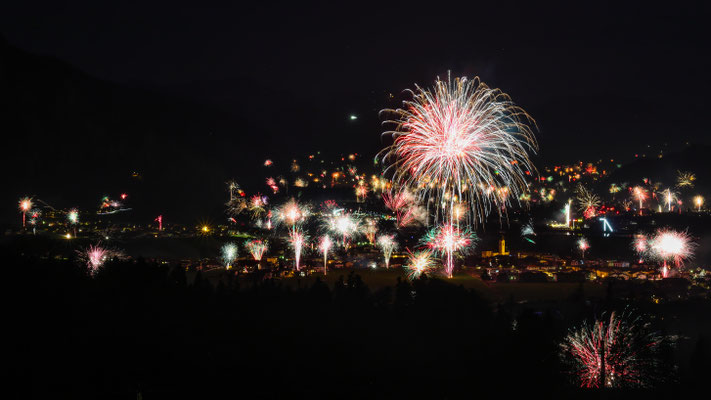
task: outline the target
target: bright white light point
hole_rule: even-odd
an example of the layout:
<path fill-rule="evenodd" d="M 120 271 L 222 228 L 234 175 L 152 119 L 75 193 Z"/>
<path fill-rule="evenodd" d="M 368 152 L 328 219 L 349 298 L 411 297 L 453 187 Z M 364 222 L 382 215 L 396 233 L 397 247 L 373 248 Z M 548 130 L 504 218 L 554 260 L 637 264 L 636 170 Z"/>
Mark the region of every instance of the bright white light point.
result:
<path fill-rule="evenodd" d="M 349 120 L 357 120 L 357 116 L 352 114 L 349 118 L 351 119 Z"/>

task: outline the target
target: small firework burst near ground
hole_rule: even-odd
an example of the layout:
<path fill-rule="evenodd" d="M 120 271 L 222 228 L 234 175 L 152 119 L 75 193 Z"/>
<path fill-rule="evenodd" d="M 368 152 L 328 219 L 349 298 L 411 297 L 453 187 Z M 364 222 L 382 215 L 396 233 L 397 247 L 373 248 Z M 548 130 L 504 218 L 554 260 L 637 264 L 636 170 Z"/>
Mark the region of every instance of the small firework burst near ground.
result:
<path fill-rule="evenodd" d="M 394 235 L 380 235 L 377 240 L 377 246 L 382 250 L 385 264 L 386 268 L 389 268 L 390 259 L 392 255 L 393 251 L 394 251 L 398 248 L 398 244 L 395 239 Z"/>
<path fill-rule="evenodd" d="M 649 324 L 642 322 L 640 318 L 632 319 L 629 315 L 623 314 L 619 316 L 614 312 L 607 318 L 596 319 L 592 324 L 585 323 L 579 328 L 571 330 L 560 345 L 560 356 L 572 378 L 579 386 L 589 388 L 612 387 L 618 388 L 651 387 L 667 378 L 670 372 L 661 358 L 661 350 L 673 344 L 674 338 L 670 336 L 663 336 L 652 330 Z"/>
<path fill-rule="evenodd" d="M 115 258 L 124 258 L 123 252 L 118 250 L 104 247 L 99 243 L 77 251 L 79 262 L 86 266 L 89 272 L 92 276 L 108 261 Z"/>
<path fill-rule="evenodd" d="M 407 278 L 411 280 L 417 279 L 424 274 L 428 274 L 436 268 L 435 262 L 432 258 L 432 252 L 428 250 L 409 254 L 408 264 L 404 266 Z"/>
<path fill-rule="evenodd" d="M 261 261 L 262 257 L 266 252 L 268 248 L 267 242 L 262 240 L 253 240 L 246 242 L 245 246 L 255 261 Z"/>
<path fill-rule="evenodd" d="M 585 252 L 590 248 L 590 244 L 586 238 L 580 238 L 577 242 L 578 249 L 581 251 L 582 258 L 585 258 Z"/>
<path fill-rule="evenodd" d="M 687 232 L 668 229 L 659 229 L 649 241 L 648 250 L 649 256 L 653 259 L 662 262 L 662 276 L 667 278 L 669 271 L 669 263 L 672 263 L 674 267 L 678 268 L 682 266 L 686 260 L 692 256 L 695 245 L 690 236 Z"/>
<path fill-rule="evenodd" d="M 328 274 L 327 273 L 327 267 L 328 253 L 331 248 L 333 244 L 332 241 L 329 236 L 323 236 L 320 241 L 318 246 L 319 250 L 323 255 L 324 259 L 324 275 Z"/>
<path fill-rule="evenodd" d="M 24 228 L 26 225 L 26 213 L 30 210 L 32 209 L 33 205 L 32 199 L 28 197 L 26 197 L 19 200 L 19 208 L 22 214 L 22 224 Z"/>
<path fill-rule="evenodd" d="M 222 246 L 221 253 L 221 257 L 224 264 L 226 268 L 231 268 L 232 264 L 238 255 L 238 248 L 236 244 L 232 243 L 228 243 Z"/>
<path fill-rule="evenodd" d="M 360 232 L 360 220 L 355 216 L 350 213 L 343 213 L 338 215 L 332 216 L 327 219 L 328 225 L 330 230 L 341 237 L 344 249 L 348 249 L 349 246 L 348 241 L 349 238 Z"/>
<path fill-rule="evenodd" d="M 371 245 L 375 243 L 375 237 L 377 233 L 377 222 L 371 218 L 367 218 L 361 229 L 363 234 L 368 240 Z"/>
<path fill-rule="evenodd" d="M 472 233 L 466 230 L 459 229 L 453 225 L 448 224 L 440 226 L 431 230 L 422 240 L 427 247 L 445 257 L 444 265 L 446 274 L 449 278 L 453 277 L 454 265 L 454 252 L 467 253 L 474 245 L 477 237 Z"/>
<path fill-rule="evenodd" d="M 292 229 L 297 224 L 305 221 L 311 213 L 307 206 L 300 204 L 294 199 L 292 198 L 276 210 L 276 218 L 277 222 L 289 224 Z"/>
<path fill-rule="evenodd" d="M 289 231 L 289 243 L 294 250 L 295 263 L 295 267 L 296 271 L 300 271 L 300 260 L 303 247 L 306 242 L 307 238 L 303 231 L 299 228 L 295 227 Z"/>

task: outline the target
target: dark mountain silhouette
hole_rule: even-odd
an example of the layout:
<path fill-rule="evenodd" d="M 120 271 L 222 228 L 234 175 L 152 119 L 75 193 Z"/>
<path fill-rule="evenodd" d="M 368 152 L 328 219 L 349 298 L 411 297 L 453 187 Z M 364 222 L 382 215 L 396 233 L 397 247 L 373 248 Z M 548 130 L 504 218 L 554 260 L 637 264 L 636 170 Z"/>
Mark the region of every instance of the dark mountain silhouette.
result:
<path fill-rule="evenodd" d="M 607 182 L 626 182 L 632 185 L 640 183 L 643 178 L 647 178 L 653 182 L 661 182 L 664 186 L 673 187 L 676 183 L 677 176 L 679 171 L 695 173 L 696 177 L 694 192 L 707 193 L 711 192 L 711 172 L 708 167 L 709 163 L 709 154 L 711 154 L 711 145 L 690 144 L 681 151 L 664 154 L 660 158 L 652 154 L 632 162 L 613 172 L 608 178 Z"/>
<path fill-rule="evenodd" d="M 0 221 L 6 222 L 17 217 L 12 206 L 20 196 L 34 195 L 58 208 L 77 206 L 84 209 L 97 208 L 102 195 L 118 196 L 122 192 L 128 192 L 136 216 L 141 219 L 161 213 L 174 220 L 191 220 L 218 212 L 221 203 L 214 201 L 224 199 L 224 180 L 244 174 L 245 157 L 234 151 L 238 142 L 243 150 L 260 136 L 243 121 L 227 113 L 173 96 L 169 97 L 150 90 L 124 87 L 96 79 L 57 59 L 29 54 L 0 40 L 0 129 L 3 133 L 7 156 L 3 156 L 4 188 L 1 196 Z"/>

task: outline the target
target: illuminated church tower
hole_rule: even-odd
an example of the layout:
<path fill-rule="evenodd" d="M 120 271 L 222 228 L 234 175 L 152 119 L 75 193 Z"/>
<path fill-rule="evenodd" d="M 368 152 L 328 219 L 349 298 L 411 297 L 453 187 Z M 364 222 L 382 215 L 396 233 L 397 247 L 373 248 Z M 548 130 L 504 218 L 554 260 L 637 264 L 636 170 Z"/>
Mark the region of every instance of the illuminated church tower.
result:
<path fill-rule="evenodd" d="M 499 255 L 506 255 L 510 254 L 506 251 L 505 237 L 502 235 L 499 241 L 498 254 Z"/>

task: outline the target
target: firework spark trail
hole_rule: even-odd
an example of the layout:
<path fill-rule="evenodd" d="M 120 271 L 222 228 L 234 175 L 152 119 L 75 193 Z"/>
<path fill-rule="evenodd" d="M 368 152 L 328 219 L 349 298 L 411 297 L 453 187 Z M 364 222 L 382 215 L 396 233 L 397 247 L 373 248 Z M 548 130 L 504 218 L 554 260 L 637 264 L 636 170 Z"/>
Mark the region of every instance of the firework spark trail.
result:
<path fill-rule="evenodd" d="M 328 253 L 333 244 L 329 236 L 323 236 L 320 241 L 318 246 L 320 251 L 323 255 L 324 259 L 324 275 L 328 274 L 327 273 L 327 265 Z"/>
<path fill-rule="evenodd" d="M 694 197 L 694 203 L 697 207 L 697 212 L 699 212 L 701 211 L 701 207 L 704 203 L 704 197 L 700 195 L 698 195 Z"/>
<path fill-rule="evenodd" d="M 371 218 L 367 218 L 364 223 L 361 230 L 364 235 L 368 240 L 371 245 L 375 243 L 375 238 L 377 231 L 377 222 Z"/>
<path fill-rule="evenodd" d="M 642 209 L 644 200 L 646 200 L 648 196 L 647 191 L 647 190 L 640 186 L 635 186 L 632 190 L 632 194 L 635 199 L 639 202 L 639 210 L 640 216 L 642 213 Z"/>
<path fill-rule="evenodd" d="M 445 272 L 449 278 L 453 278 L 454 264 L 453 256 L 455 252 L 460 252 L 465 253 L 474 245 L 476 238 L 470 231 L 457 229 L 454 225 L 449 224 L 447 225 L 441 225 L 429 231 L 422 240 L 430 249 L 445 257 L 444 268 L 445 266 Z"/>
<path fill-rule="evenodd" d="M 230 269 L 232 266 L 232 264 L 238 255 L 238 249 L 236 244 L 232 243 L 228 243 L 223 245 L 221 249 L 221 257 L 224 264 L 227 269 Z"/>
<path fill-rule="evenodd" d="M 306 243 L 307 237 L 301 229 L 293 226 L 289 232 L 289 242 L 291 246 L 294 250 L 295 258 L 295 267 L 296 271 L 300 271 L 300 261 L 302 249 L 304 244 Z"/>
<path fill-rule="evenodd" d="M 409 259 L 408 264 L 404 266 L 407 278 L 411 280 L 417 279 L 419 277 L 423 274 L 428 274 L 435 268 L 435 264 L 432 258 L 432 251 L 422 251 L 412 254 L 414 253 L 409 252 Z"/>
<path fill-rule="evenodd" d="M 386 268 L 389 268 L 390 259 L 392 255 L 393 251 L 397 250 L 399 246 L 395 239 L 394 235 L 380 235 L 377 240 L 377 244 L 381 249 L 383 253 Z"/>
<path fill-rule="evenodd" d="M 690 172 L 686 172 L 678 171 L 677 179 L 677 183 L 676 186 L 680 188 L 688 187 L 689 188 L 693 188 L 694 186 L 694 182 L 696 179 L 696 175 Z"/>
<path fill-rule="evenodd" d="M 639 255 L 640 259 L 640 264 L 646 256 L 649 249 L 648 239 L 645 235 L 641 234 L 635 235 L 631 245 L 634 251 Z"/>
<path fill-rule="evenodd" d="M 419 214 L 424 214 L 424 210 L 417 203 L 415 196 L 408 190 L 404 188 L 393 189 L 382 194 L 385 206 L 392 211 L 395 212 L 396 218 L 396 222 L 399 227 L 404 227 L 409 225 L 421 216 Z"/>
<path fill-rule="evenodd" d="M 522 226 L 521 231 L 521 235 L 523 239 L 533 244 L 537 243 L 530 237 L 535 236 L 536 236 L 532 220 L 528 222 L 528 223 Z"/>
<path fill-rule="evenodd" d="M 67 218 L 68 222 L 72 225 L 74 233 L 75 238 L 76 236 L 76 226 L 79 221 L 79 213 L 77 209 L 73 208 L 74 209 L 70 209 L 67 213 Z"/>
<path fill-rule="evenodd" d="M 26 213 L 30 210 L 32 209 L 33 205 L 32 199 L 28 197 L 26 197 L 19 200 L 19 208 L 22 214 L 22 223 L 23 229 L 26 225 Z"/>
<path fill-rule="evenodd" d="M 571 331 L 560 345 L 561 357 L 565 363 L 569 365 L 574 378 L 581 387 L 593 388 L 606 387 L 651 387 L 656 381 L 663 380 L 664 371 L 658 354 L 661 346 L 671 342 L 672 338 L 662 336 L 650 329 L 648 324 L 641 323 L 639 319 L 628 321 L 629 317 L 623 314 L 619 319 L 613 311 L 608 320 L 597 320 L 591 325 L 585 323 L 579 328 Z"/>
<path fill-rule="evenodd" d="M 461 77 L 454 80 L 449 77 L 447 81 L 437 80 L 431 90 L 417 86 L 410 101 L 405 101 L 403 109 L 382 111 L 394 115 L 394 119 L 388 119 L 384 123 L 396 125 L 394 129 L 383 134 L 393 135 L 394 143 L 378 155 L 391 163 L 385 172 L 393 170 L 393 181 L 401 187 L 407 187 L 417 190 L 417 196 L 425 201 L 432 198 L 436 204 L 435 217 L 443 217 L 446 222 L 452 222 L 451 207 L 441 206 L 447 198 L 453 202 L 456 198 L 469 203 L 472 213 L 470 217 L 474 224 L 482 222 L 493 206 L 501 215 L 512 197 L 517 198 L 527 186 L 524 176 L 536 172 L 527 153 L 536 151 L 537 147 L 532 127 L 536 124 L 524 110 L 513 103 L 509 96 L 497 89 L 489 88 L 477 78 L 470 80 Z M 513 196 L 502 198 L 485 194 L 479 189 L 480 185 L 502 188 L 506 187 Z"/>
<path fill-rule="evenodd" d="M 268 248 L 268 244 L 266 241 L 255 239 L 256 240 L 249 241 L 245 243 L 245 247 L 252 256 L 255 261 L 261 261 L 262 257 L 266 252 Z"/>
<path fill-rule="evenodd" d="M 667 211 L 671 212 L 672 210 L 672 202 L 676 202 L 678 199 L 678 193 L 673 191 L 669 188 L 668 188 L 661 192 L 660 192 L 667 206 Z"/>
<path fill-rule="evenodd" d="M 578 204 L 578 210 L 583 213 L 584 217 L 587 219 L 594 217 L 597 209 L 600 205 L 600 200 L 599 196 L 598 196 L 587 189 L 580 183 L 576 188 L 576 201 Z"/>
<path fill-rule="evenodd" d="M 585 256 L 585 251 L 590 248 L 590 246 L 588 240 L 585 238 L 581 238 L 577 241 L 577 245 L 582 254 L 582 257 L 584 260 Z"/>

